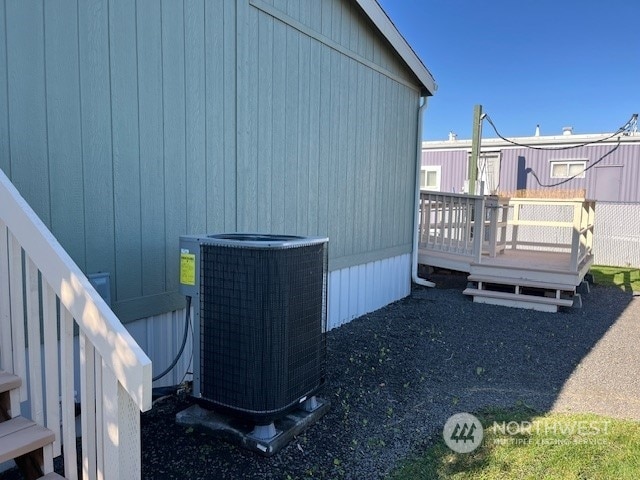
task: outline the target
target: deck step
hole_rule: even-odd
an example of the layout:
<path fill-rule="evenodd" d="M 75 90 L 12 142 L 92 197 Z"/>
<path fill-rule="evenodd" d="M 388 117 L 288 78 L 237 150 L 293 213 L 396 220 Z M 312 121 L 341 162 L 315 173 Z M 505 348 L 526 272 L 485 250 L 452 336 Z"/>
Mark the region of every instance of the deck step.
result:
<path fill-rule="evenodd" d="M 38 480 L 63 480 L 66 478 L 54 472 L 51 472 L 39 478 Z"/>
<path fill-rule="evenodd" d="M 41 426 L 23 417 L 15 417 L 0 424 L 0 463 L 4 462 L 34 451 L 52 443 L 55 439 L 55 435 L 52 431 Z"/>
<path fill-rule="evenodd" d="M 463 294 L 473 296 L 474 302 L 485 303 L 521 308 L 525 308 L 549 312 L 556 312 L 559 306 L 571 307 L 573 304 L 573 300 L 568 299 L 544 297 L 487 290 L 483 290 L 472 288 L 468 288 L 463 291 Z"/>
<path fill-rule="evenodd" d="M 0 370 L 0 393 L 8 392 L 9 391 L 21 387 L 22 383 L 21 378 L 17 376 L 7 372 Z"/>
<path fill-rule="evenodd" d="M 4 421 L 10 418 L 16 417 L 20 415 L 20 396 L 19 389 L 22 385 L 22 379 L 19 377 L 10 373 L 0 370 L 0 422 Z"/>
<path fill-rule="evenodd" d="M 503 277 L 475 274 L 471 274 L 466 278 L 470 281 L 487 283 L 501 285 L 508 285 L 552 290 L 571 291 L 575 291 L 576 286 L 571 286 L 566 284 L 554 283 L 510 277 Z"/>

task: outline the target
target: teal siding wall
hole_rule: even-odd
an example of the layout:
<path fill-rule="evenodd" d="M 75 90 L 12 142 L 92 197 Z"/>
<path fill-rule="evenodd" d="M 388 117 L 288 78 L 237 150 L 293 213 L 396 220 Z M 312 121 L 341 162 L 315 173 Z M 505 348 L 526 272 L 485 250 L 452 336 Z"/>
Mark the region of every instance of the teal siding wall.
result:
<path fill-rule="evenodd" d="M 331 268 L 337 268 L 357 264 L 409 251 L 412 237 L 412 209 L 419 93 L 411 78 L 354 3 L 330 0 L 322 1 L 251 0 L 238 7 L 239 23 L 248 33 L 237 37 L 248 46 L 238 45 L 239 65 L 246 65 L 247 71 L 242 73 L 246 95 L 239 98 L 238 123 L 248 127 L 238 131 L 238 230 L 273 230 L 302 234 L 327 235 L 330 239 Z"/>
<path fill-rule="evenodd" d="M 110 271 L 115 312 L 126 321 L 179 308 L 184 300 L 177 294 L 179 234 L 224 231 L 266 231 L 330 236 L 330 269 L 343 268 L 406 253 L 411 248 L 414 169 L 419 89 L 413 76 L 353 3 L 341 0 L 209 0 L 0 0 L 0 165 L 85 272 Z"/>

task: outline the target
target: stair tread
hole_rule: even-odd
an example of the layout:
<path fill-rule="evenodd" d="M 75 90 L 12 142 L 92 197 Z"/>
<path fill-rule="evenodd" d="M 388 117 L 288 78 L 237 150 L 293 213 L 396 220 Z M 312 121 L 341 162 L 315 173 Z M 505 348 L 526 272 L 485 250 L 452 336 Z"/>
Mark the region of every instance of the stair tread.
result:
<path fill-rule="evenodd" d="M 468 281 L 472 281 L 496 284 L 511 285 L 530 287 L 551 289 L 556 290 L 571 291 L 575 290 L 575 286 L 571 286 L 564 284 L 555 283 L 509 277 L 502 277 L 478 274 L 472 274 L 467 277 Z"/>
<path fill-rule="evenodd" d="M 19 416 L 1 423 L 0 424 L 0 463 L 1 463 L 33 451 L 53 442 L 55 438 L 54 432 L 27 419 Z"/>
<path fill-rule="evenodd" d="M 488 290 L 481 290 L 473 288 L 468 288 L 463 291 L 463 294 L 477 296 L 524 301 L 534 303 L 556 305 L 569 307 L 573 305 L 573 300 L 553 298 L 504 292 L 500 292 Z"/>
<path fill-rule="evenodd" d="M 55 480 L 64 479 L 66 478 L 54 472 L 52 472 L 38 478 L 40 479 L 37 480 Z"/>
<path fill-rule="evenodd" d="M 8 392 L 13 389 L 18 388 L 23 384 L 21 378 L 13 374 L 0 370 L 0 393 Z"/>

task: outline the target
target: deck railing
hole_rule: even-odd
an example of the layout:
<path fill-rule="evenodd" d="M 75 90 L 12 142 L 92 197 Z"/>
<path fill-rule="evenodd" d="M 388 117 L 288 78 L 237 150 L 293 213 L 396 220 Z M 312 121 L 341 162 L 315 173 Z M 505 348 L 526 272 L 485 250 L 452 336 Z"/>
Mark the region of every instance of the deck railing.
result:
<path fill-rule="evenodd" d="M 484 221 L 476 222 L 478 218 L 484 218 L 484 197 L 459 194 L 421 191 L 420 199 L 419 246 L 428 250 L 443 252 L 460 256 L 470 257 L 476 261 L 480 260 L 484 235 Z"/>
<path fill-rule="evenodd" d="M 0 169 L 0 360 L 2 369 L 13 372 L 24 379 L 20 401 L 30 401 L 31 419 L 55 432 L 56 438 L 53 448 L 53 456 L 59 455 L 63 444 L 65 476 L 70 479 L 77 479 L 76 437 L 74 393 L 78 392 L 81 400 L 82 476 L 87 479 L 124 479 L 141 478 L 140 411 L 151 409 L 151 362 L 69 256 Z M 80 382 L 77 386 L 74 379 L 74 362 L 80 363 Z M 45 459 L 45 468 L 51 469 L 52 459 Z M 73 331 L 77 326 L 78 345 Z"/>
<path fill-rule="evenodd" d="M 419 247 L 429 252 L 439 252 L 466 258 L 481 264 L 483 255 L 494 257 L 507 248 L 516 249 L 563 250 L 571 253 L 570 265 L 575 272 L 588 256 L 592 254 L 595 201 L 580 199 L 546 199 L 484 197 L 461 194 L 421 191 L 420 201 Z M 540 232 L 550 227 L 561 230 L 566 228 L 570 243 L 560 243 L 554 239 L 536 241 L 524 240 L 520 235 L 520 227 L 536 227 Z M 564 220 L 560 218 L 552 219 L 536 213 L 536 209 L 548 208 L 565 209 Z"/>
<path fill-rule="evenodd" d="M 562 248 L 571 253 L 570 267 L 576 272 L 586 258 L 592 254 L 594 221 L 595 217 L 595 201 L 582 199 L 555 199 L 511 198 L 508 203 L 513 212 L 508 222 L 512 229 L 509 241 L 512 250 L 524 247 L 543 249 L 555 249 Z M 523 241 L 519 232 L 520 226 L 528 226 L 537 228 L 541 230 L 548 229 L 559 229 L 571 233 L 565 237 L 570 238 L 570 243 L 561 243 L 557 241 L 541 241 L 537 242 Z M 532 210 L 536 208 L 549 207 L 559 216 L 553 219 L 530 215 L 528 219 L 523 219 L 523 211 L 527 209 Z M 565 216 L 561 214 L 564 210 Z"/>

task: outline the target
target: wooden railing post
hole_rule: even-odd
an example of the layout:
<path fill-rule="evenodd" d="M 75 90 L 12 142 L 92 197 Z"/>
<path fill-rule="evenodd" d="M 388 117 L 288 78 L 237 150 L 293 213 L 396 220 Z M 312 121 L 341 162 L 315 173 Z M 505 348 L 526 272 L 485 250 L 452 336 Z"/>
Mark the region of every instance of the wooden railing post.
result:
<path fill-rule="evenodd" d="M 62 441 L 64 445 L 64 450 L 65 478 L 72 480 L 77 480 L 76 432 L 75 419 L 74 374 L 74 334 L 73 330 L 74 321 L 69 311 L 61 305 L 60 320 L 61 377 L 62 417 Z"/>
<path fill-rule="evenodd" d="M 497 254 L 498 222 L 499 207 L 498 197 L 488 197 L 485 202 L 485 209 L 483 212 L 483 217 L 485 211 L 488 215 L 489 222 L 488 243 L 488 252 L 490 257 L 494 258 Z"/>
<path fill-rule="evenodd" d="M 595 210 L 595 201 L 588 201 L 588 222 L 589 228 L 587 234 L 586 243 L 589 253 L 592 253 L 593 249 L 593 236 L 594 232 Z"/>
<path fill-rule="evenodd" d="M 484 202 L 484 198 L 480 197 L 475 199 L 473 211 L 473 249 L 472 256 L 477 263 L 481 263 L 482 251 L 482 246 L 484 238 L 484 215 L 485 209 Z"/>
<path fill-rule="evenodd" d="M 512 225 L 512 229 L 511 250 L 517 250 L 518 229 L 518 225 L 520 218 L 520 213 L 521 203 L 517 201 L 512 201 L 513 209 Z"/>
<path fill-rule="evenodd" d="M 9 279 L 9 263 L 8 240 L 6 224 L 0 219 L 0 367 L 6 371 L 13 371 L 12 341 L 11 328 L 11 320 L 10 299 L 9 290 L 10 286 Z"/>
<path fill-rule="evenodd" d="M 580 255 L 582 220 L 582 203 L 574 204 L 573 211 L 573 228 L 572 233 L 571 256 L 571 266 L 572 270 L 577 271 L 580 260 Z"/>

